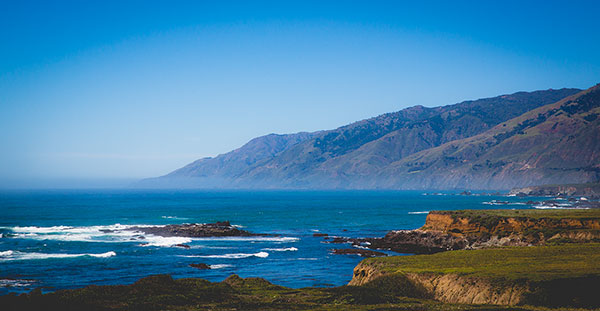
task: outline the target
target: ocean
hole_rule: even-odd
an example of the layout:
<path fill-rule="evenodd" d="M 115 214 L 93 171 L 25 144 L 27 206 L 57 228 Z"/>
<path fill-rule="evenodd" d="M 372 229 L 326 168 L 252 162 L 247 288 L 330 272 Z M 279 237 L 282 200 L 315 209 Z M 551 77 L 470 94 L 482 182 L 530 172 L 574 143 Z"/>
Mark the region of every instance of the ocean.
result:
<path fill-rule="evenodd" d="M 463 196 L 450 193 L 427 195 L 422 191 L 263 191 L 103 190 L 42 190 L 36 191 L 0 191 L 0 294 L 29 291 L 39 287 L 45 292 L 89 285 L 130 284 L 143 277 L 155 274 L 169 274 L 176 278 L 198 277 L 218 282 L 232 274 L 248 277 L 262 277 L 276 284 L 296 288 L 314 286 L 323 287 L 344 285 L 351 279 L 353 268 L 362 258 L 355 255 L 333 255 L 330 249 L 351 247 L 346 244 L 329 244 L 321 237 L 314 237 L 315 232 L 348 237 L 380 237 L 390 230 L 419 228 L 423 225 L 428 211 L 441 210 L 501 208 L 532 208 L 523 202 L 531 199 L 497 196 Z M 131 227 L 137 225 L 159 225 L 189 223 L 207 223 L 227 220 L 249 232 L 273 234 L 277 236 L 259 237 L 203 238 L 161 237 L 134 231 Z M 193 262 L 211 264 L 211 270 L 201 270 L 190 267 Z M 493 200 L 510 202 L 506 204 L 490 206 Z M 189 245 L 189 249 L 174 246 L 181 243 Z"/>

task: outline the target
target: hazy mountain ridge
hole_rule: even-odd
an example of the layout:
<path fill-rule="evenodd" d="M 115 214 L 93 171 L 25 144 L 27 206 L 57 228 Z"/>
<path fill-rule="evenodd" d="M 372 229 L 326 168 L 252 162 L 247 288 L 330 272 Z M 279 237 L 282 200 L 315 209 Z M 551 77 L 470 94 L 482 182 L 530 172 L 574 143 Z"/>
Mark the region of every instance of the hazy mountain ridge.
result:
<path fill-rule="evenodd" d="M 462 102 L 457 104 L 432 108 L 417 106 L 357 122 L 329 131 L 283 135 L 272 134 L 254 139 L 240 148 L 218 157 L 201 159 L 162 177 L 142 181 L 138 186 L 163 187 L 286 188 L 389 188 L 402 189 L 438 186 L 442 188 L 457 188 L 461 183 L 445 183 L 419 182 L 405 169 L 409 162 L 403 161 L 423 152 L 450 142 L 476 136 L 499 124 L 533 109 L 556 102 L 579 91 L 575 89 L 561 89 L 531 92 L 522 92 L 490 98 Z"/>

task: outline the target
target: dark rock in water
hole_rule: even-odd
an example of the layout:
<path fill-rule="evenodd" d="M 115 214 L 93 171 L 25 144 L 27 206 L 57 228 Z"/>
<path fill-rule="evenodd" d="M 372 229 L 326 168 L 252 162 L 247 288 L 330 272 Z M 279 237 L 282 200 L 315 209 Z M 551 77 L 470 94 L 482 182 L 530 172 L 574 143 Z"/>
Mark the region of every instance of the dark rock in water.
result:
<path fill-rule="evenodd" d="M 314 232 L 313 237 L 326 237 L 329 235 L 325 233 L 315 233 Z"/>
<path fill-rule="evenodd" d="M 333 254 L 354 255 L 358 255 L 362 257 L 372 257 L 387 256 L 387 254 L 380 252 L 375 251 L 366 249 L 333 249 L 332 252 Z"/>
<path fill-rule="evenodd" d="M 436 232 L 419 230 L 402 230 L 389 232 L 382 238 L 375 238 L 363 239 L 363 242 L 367 242 L 369 248 L 376 249 L 386 249 L 401 253 L 430 254 L 450 250 L 456 250 L 463 249 L 470 243 L 467 239 L 440 232 Z"/>
<path fill-rule="evenodd" d="M 346 243 L 352 243 L 353 239 L 351 239 L 343 237 L 334 237 L 333 240 L 326 242 L 329 243 L 339 244 Z"/>
<path fill-rule="evenodd" d="M 177 244 L 174 246 L 183 248 L 187 249 L 190 249 L 190 246 L 185 244 Z"/>
<path fill-rule="evenodd" d="M 400 253 L 423 254 L 431 254 L 449 250 L 457 250 L 466 248 L 470 243 L 466 238 L 453 236 L 453 235 L 441 232 L 417 230 L 404 230 L 388 232 L 383 238 L 354 238 L 336 237 L 331 241 L 325 243 L 333 243 L 337 244 L 348 243 L 356 247 L 365 247 L 371 249 L 376 249 L 389 250 Z"/>
<path fill-rule="evenodd" d="M 211 269 L 210 265 L 208 265 L 204 263 L 200 263 L 196 264 L 191 264 L 188 266 L 195 268 L 203 270 L 210 269 Z"/>
<path fill-rule="evenodd" d="M 469 191 L 464 191 L 460 193 L 460 195 L 469 196 L 473 194 Z"/>
<path fill-rule="evenodd" d="M 250 236 L 264 236 L 264 234 L 256 234 L 243 230 L 241 230 L 230 224 L 228 220 L 223 222 L 221 222 L 202 224 L 195 224 L 168 225 L 161 227 L 135 227 L 134 229 L 146 233 L 166 237 L 176 236 L 183 237 L 218 237 L 235 236 L 239 237 Z"/>

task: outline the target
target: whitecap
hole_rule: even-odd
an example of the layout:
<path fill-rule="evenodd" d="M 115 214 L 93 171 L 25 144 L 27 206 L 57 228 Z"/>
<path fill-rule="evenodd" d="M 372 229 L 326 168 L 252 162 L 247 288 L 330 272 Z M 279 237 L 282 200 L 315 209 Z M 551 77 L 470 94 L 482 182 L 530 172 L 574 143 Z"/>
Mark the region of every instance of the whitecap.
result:
<path fill-rule="evenodd" d="M 428 211 L 416 211 L 412 212 L 408 212 L 408 214 L 427 214 L 430 212 Z"/>
<path fill-rule="evenodd" d="M 213 265 L 209 265 L 211 269 L 220 269 L 230 267 L 232 267 L 232 265 L 226 264 L 217 264 Z"/>
<path fill-rule="evenodd" d="M 161 216 L 161 218 L 166 219 L 184 220 L 186 220 L 190 219 L 185 217 L 171 216 Z"/>
<path fill-rule="evenodd" d="M 261 250 L 270 251 L 282 252 L 287 251 L 297 251 L 299 250 L 295 247 L 290 247 L 288 248 L 264 248 Z"/>
<path fill-rule="evenodd" d="M 26 260 L 47 259 L 51 259 L 72 258 L 88 256 L 88 257 L 105 258 L 116 256 L 116 252 L 112 251 L 96 254 L 92 253 L 74 254 L 50 253 L 39 253 L 31 252 L 33 253 L 14 251 L 6 251 L 1 253 L 0 254 L 0 261 Z"/>
<path fill-rule="evenodd" d="M 36 281 L 32 280 L 20 279 L 0 279 L 0 287 L 25 287 L 33 285 Z"/>
<path fill-rule="evenodd" d="M 208 237 L 204 238 L 194 238 L 194 240 L 199 241 L 225 241 L 246 242 L 295 242 L 299 240 L 299 238 L 293 237 Z"/>
<path fill-rule="evenodd" d="M 191 238 L 183 237 L 166 237 L 150 235 L 146 235 L 143 244 L 140 244 L 140 246 L 146 246 L 167 247 L 174 246 L 180 244 L 190 243 L 192 240 Z"/>
<path fill-rule="evenodd" d="M 9 256 L 13 254 L 13 251 L 11 250 L 6 250 L 8 251 L 4 251 L 0 252 L 0 257 L 2 257 Z"/>
<path fill-rule="evenodd" d="M 243 258 L 254 257 L 265 258 L 269 256 L 269 253 L 265 252 L 260 252 L 256 253 L 235 253 L 231 254 L 215 255 L 204 255 L 188 256 L 184 256 L 187 257 L 208 258 L 212 258 L 233 259 L 239 259 Z"/>

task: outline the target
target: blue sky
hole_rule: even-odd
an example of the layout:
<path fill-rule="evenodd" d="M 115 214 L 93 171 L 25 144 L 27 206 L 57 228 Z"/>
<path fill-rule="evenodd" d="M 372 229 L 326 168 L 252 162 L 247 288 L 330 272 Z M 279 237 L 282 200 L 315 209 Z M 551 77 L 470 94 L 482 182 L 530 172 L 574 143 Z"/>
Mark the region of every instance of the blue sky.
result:
<path fill-rule="evenodd" d="M 123 181 L 164 174 L 193 160 L 230 151 L 254 137 L 270 133 L 286 133 L 334 128 L 355 121 L 415 105 L 436 106 L 519 91 L 567 87 L 586 88 L 600 82 L 600 20 L 596 15 L 600 7 L 597 1 L 448 1 L 411 3 L 366 1 L 249 1 L 237 2 L 215 1 L 0 1 L 0 145 L 0 187 L 79 185 L 116 185 Z"/>

